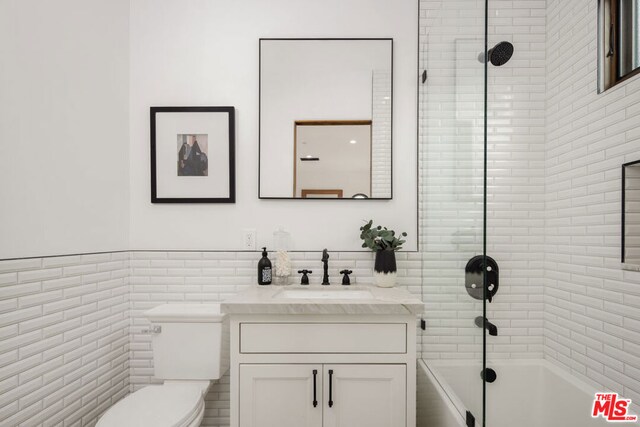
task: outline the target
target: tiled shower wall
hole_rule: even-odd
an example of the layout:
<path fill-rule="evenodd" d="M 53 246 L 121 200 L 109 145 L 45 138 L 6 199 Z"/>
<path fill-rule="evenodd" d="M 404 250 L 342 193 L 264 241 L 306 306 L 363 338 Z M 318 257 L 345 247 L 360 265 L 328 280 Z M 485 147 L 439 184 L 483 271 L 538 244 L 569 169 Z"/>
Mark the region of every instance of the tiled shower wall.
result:
<path fill-rule="evenodd" d="M 640 397 L 640 273 L 620 269 L 620 164 L 640 159 L 640 81 L 636 78 L 600 95 L 596 94 L 597 2 L 549 0 L 545 1 L 491 1 L 489 20 L 490 46 L 501 40 L 513 41 L 515 53 L 508 65 L 500 68 L 489 66 L 488 159 L 488 208 L 487 251 L 501 266 L 501 290 L 489 306 L 488 317 L 500 327 L 500 337 L 489 337 L 488 358 L 543 356 L 602 388 L 615 390 L 638 402 Z M 477 130 L 482 107 L 473 86 L 483 87 L 473 61 L 465 59 L 464 48 L 473 49 L 475 39 L 482 36 L 482 3 L 427 1 L 421 1 L 421 69 L 428 69 L 428 84 L 420 86 L 421 204 L 424 296 L 430 327 L 423 338 L 423 355 L 427 358 L 474 358 L 479 356 L 479 337 L 468 322 L 482 311 L 464 292 L 462 269 L 469 256 L 481 252 L 481 148 Z"/>
<path fill-rule="evenodd" d="M 640 162 L 633 165 L 625 167 L 625 256 L 625 262 L 636 266 L 640 266 Z"/>
<path fill-rule="evenodd" d="M 428 73 L 426 82 L 420 85 L 420 151 L 420 200 L 421 250 L 423 257 L 423 280 L 427 327 L 423 335 L 422 353 L 425 358 L 474 357 L 482 348 L 476 344 L 480 331 L 473 326 L 473 320 L 482 308 L 466 294 L 464 282 L 464 267 L 468 259 L 481 252 L 482 202 L 482 137 L 483 71 L 476 54 L 483 49 L 482 39 L 483 1 L 420 1 L 420 68 Z"/>
<path fill-rule="evenodd" d="M 75 426 L 93 425 L 99 414 L 129 392 L 129 252 L 0 261 L 0 426 L 52 426 L 56 425 Z"/>
<path fill-rule="evenodd" d="M 489 64 L 488 77 L 487 232 L 487 254 L 493 257 L 500 267 L 500 289 L 493 301 L 487 307 L 487 317 L 496 323 L 500 331 L 498 337 L 487 337 L 488 360 L 505 357 L 518 358 L 534 358 L 543 356 L 543 284 L 545 116 L 545 40 L 546 0 L 525 0 L 503 1 L 489 1 L 489 48 L 506 39 L 514 45 L 514 55 L 506 65 L 498 67 Z"/>
<path fill-rule="evenodd" d="M 640 272 L 623 271 L 620 264 L 621 164 L 640 159 L 640 79 L 636 77 L 601 94 L 597 94 L 597 2 L 580 0 L 548 0 L 547 27 L 546 203 L 545 288 L 545 357 L 603 388 L 615 390 L 636 402 L 640 402 Z"/>
<path fill-rule="evenodd" d="M 482 253 L 483 199 L 483 106 L 484 68 L 478 57 L 484 49 L 484 1 L 448 1 L 422 0 L 420 4 L 420 71 L 427 70 L 428 80 L 420 86 L 420 185 L 421 249 L 424 259 L 423 271 L 424 297 L 428 327 L 423 339 L 423 355 L 427 358 L 467 358 L 480 360 L 482 348 L 482 332 L 474 325 L 474 318 L 482 313 L 482 306 L 465 292 L 464 268 L 469 258 Z M 498 294 L 488 306 L 488 318 L 500 328 L 499 336 L 487 338 L 489 358 L 543 357 L 543 323 L 544 163 L 544 118 L 545 0 L 490 1 L 489 22 L 489 45 L 505 40 L 513 41 L 516 53 L 506 67 L 489 66 L 488 163 L 488 203 L 487 254 L 496 260 L 500 268 L 500 286 Z"/>

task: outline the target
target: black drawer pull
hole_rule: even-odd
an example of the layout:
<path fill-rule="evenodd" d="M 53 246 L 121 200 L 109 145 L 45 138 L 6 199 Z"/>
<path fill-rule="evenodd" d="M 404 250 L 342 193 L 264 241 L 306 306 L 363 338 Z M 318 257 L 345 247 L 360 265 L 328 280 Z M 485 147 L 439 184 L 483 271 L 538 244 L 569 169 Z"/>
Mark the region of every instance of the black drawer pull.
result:
<path fill-rule="evenodd" d="M 331 408 L 333 406 L 332 393 L 332 384 L 333 370 L 330 369 L 328 372 L 329 374 L 329 397 L 328 406 Z"/>
<path fill-rule="evenodd" d="M 313 406 L 316 407 L 317 407 L 318 402 L 317 401 L 317 377 L 317 373 L 318 371 L 314 369 L 313 372 Z"/>

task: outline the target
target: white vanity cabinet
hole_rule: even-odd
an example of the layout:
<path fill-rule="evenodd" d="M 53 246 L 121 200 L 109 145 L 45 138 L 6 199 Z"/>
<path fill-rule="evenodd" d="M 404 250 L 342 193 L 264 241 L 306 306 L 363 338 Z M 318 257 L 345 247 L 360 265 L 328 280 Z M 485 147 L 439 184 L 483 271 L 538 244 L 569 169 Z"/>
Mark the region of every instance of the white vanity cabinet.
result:
<path fill-rule="evenodd" d="M 415 363 L 416 320 L 414 315 L 274 315 L 231 314 L 231 427 L 415 427 Z"/>
<path fill-rule="evenodd" d="M 385 427 L 406 426 L 407 401 L 406 396 L 407 373 L 406 366 L 402 364 L 380 365 L 371 364 L 351 365 L 324 365 L 324 392 L 323 427 L 350 427 L 354 426 L 371 427 Z M 327 386 L 331 380 L 331 387 Z"/>
<path fill-rule="evenodd" d="M 239 425 L 243 427 L 275 426 L 284 427 L 322 427 L 322 410 L 321 395 L 317 395 L 322 391 L 321 377 L 322 373 L 322 365 L 302 364 L 245 364 L 240 366 L 239 375 L 240 406 L 242 410 Z M 286 408 L 286 410 L 276 410 L 276 408 Z"/>
<path fill-rule="evenodd" d="M 240 368 L 239 399 L 241 413 L 239 418 L 241 427 L 358 427 L 394 427 L 406 425 L 406 364 L 267 364 L 241 364 Z"/>
<path fill-rule="evenodd" d="M 417 318 L 424 306 L 421 300 L 401 288 L 380 288 L 364 285 L 324 287 L 311 285 L 300 287 L 253 286 L 223 302 L 221 308 L 229 317 L 231 343 L 230 386 L 230 427 L 416 427 L 416 340 Z"/>

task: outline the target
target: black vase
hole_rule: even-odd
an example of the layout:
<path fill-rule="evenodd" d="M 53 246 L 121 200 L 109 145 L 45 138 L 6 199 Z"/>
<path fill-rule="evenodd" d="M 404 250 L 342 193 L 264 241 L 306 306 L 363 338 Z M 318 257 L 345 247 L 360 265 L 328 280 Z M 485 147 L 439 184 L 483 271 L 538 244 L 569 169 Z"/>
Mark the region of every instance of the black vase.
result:
<path fill-rule="evenodd" d="M 380 287 L 392 287 L 395 285 L 397 268 L 396 264 L 395 251 L 391 250 L 381 250 L 376 252 L 374 270 L 374 274 L 376 281 L 376 285 Z"/>

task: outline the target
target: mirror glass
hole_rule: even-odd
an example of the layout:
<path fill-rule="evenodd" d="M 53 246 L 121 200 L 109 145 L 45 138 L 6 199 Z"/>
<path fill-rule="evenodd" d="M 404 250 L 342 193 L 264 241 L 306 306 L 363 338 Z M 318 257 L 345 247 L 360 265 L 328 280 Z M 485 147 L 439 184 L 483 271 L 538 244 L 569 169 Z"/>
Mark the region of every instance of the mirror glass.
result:
<path fill-rule="evenodd" d="M 391 199 L 392 193 L 392 39 L 261 39 L 260 45 L 260 198 L 339 199 Z"/>
<path fill-rule="evenodd" d="M 323 197 L 342 198 L 362 194 L 367 195 L 371 194 L 371 120 L 358 122 L 356 121 L 296 122 L 295 140 L 294 193 L 295 198 Z"/>

